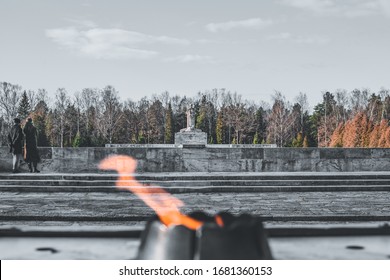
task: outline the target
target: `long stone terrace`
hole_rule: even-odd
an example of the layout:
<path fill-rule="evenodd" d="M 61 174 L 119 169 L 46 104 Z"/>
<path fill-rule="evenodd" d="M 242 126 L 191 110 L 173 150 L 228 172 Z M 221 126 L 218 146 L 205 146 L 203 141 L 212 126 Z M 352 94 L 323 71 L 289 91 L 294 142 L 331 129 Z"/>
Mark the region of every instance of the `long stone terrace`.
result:
<path fill-rule="evenodd" d="M 390 219 L 390 172 L 291 172 L 249 173 L 245 172 L 231 173 L 221 172 L 211 173 L 144 173 L 136 175 L 136 179 L 146 185 L 159 185 L 184 202 L 183 212 L 203 211 L 211 215 L 224 211 L 236 215 L 249 214 L 262 219 L 268 232 L 270 244 L 274 257 L 280 259 L 385 259 L 389 257 L 389 228 L 387 224 Z M 71 174 L 67 173 L 25 174 L 12 174 L 2 173 L 0 177 L 0 259 L 119 259 L 136 257 L 140 234 L 146 222 L 155 213 L 133 194 L 116 188 L 117 174 Z M 356 252 L 347 248 L 356 248 L 356 244 L 367 249 Z M 343 235 L 330 239 L 324 235 Z M 359 231 L 365 236 L 356 236 Z M 347 227 L 340 232 L 339 227 Z"/>

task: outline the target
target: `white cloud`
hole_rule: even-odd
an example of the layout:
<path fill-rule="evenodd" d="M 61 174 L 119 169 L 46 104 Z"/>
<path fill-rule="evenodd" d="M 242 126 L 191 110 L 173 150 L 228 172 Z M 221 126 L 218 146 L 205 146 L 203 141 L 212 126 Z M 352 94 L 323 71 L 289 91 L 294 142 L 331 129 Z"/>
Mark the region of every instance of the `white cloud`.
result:
<path fill-rule="evenodd" d="M 87 29 L 83 29 L 72 27 L 65 28 L 51 29 L 46 30 L 46 36 L 61 46 L 86 56 L 101 59 L 122 59 L 126 58 L 131 59 L 145 59 L 150 58 L 158 54 L 158 51 L 147 49 L 146 46 L 157 44 L 184 45 L 188 45 L 190 41 L 166 36 L 154 36 L 132 31 L 116 28 L 105 29 L 96 27 Z"/>
<path fill-rule="evenodd" d="M 314 11 L 322 11 L 328 9 L 333 9 L 335 5 L 332 0 L 282 0 L 282 3 L 291 6 L 298 8 L 306 9 Z"/>
<path fill-rule="evenodd" d="M 330 39 L 326 37 L 318 35 L 304 36 L 297 36 L 292 34 L 288 32 L 285 32 L 274 35 L 268 36 L 267 39 L 270 40 L 284 41 L 288 41 L 300 44 L 316 44 L 320 45 L 325 44 L 330 42 Z"/>
<path fill-rule="evenodd" d="M 210 23 L 206 25 L 206 29 L 211 32 L 228 31 L 234 29 L 257 29 L 265 27 L 271 25 L 273 22 L 270 20 L 264 20 L 260 18 L 253 18 L 244 20 L 236 21 L 232 21 L 217 23 Z"/>
<path fill-rule="evenodd" d="M 380 14 L 384 12 L 390 14 L 390 0 L 345 0 L 341 1 L 331 0 L 280 0 L 280 3 L 289 6 L 301 9 L 307 10 L 316 14 L 321 15 L 325 15 L 342 16 L 350 18 L 363 17 L 367 16 Z"/>
<path fill-rule="evenodd" d="M 189 54 L 185 55 L 182 55 L 174 57 L 172 57 L 164 59 L 165 62 L 170 62 L 189 63 L 195 62 L 204 63 L 214 63 L 212 57 L 208 56 L 196 55 Z"/>

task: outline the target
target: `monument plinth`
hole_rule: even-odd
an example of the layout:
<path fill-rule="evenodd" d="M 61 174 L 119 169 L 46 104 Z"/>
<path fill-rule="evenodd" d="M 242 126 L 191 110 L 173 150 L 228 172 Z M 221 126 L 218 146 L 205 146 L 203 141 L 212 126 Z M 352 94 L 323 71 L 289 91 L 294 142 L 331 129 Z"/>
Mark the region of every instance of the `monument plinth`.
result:
<path fill-rule="evenodd" d="M 191 105 L 189 109 L 187 111 L 187 127 L 180 130 L 180 132 L 175 133 L 175 144 L 177 145 L 181 145 L 185 146 L 189 145 L 198 146 L 205 146 L 207 143 L 207 133 L 203 132 L 199 129 L 195 129 L 195 114 L 193 106 Z"/>

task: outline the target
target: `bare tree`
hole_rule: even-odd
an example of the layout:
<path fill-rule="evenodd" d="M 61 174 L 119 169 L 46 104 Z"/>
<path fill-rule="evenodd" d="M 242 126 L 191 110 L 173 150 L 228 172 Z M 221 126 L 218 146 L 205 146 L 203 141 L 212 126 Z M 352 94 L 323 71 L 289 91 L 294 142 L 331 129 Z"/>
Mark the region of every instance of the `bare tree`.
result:
<path fill-rule="evenodd" d="M 350 96 L 351 101 L 351 105 L 352 113 L 353 116 L 357 114 L 358 112 L 362 112 L 366 107 L 368 102 L 368 98 L 370 94 L 370 91 L 367 89 L 360 90 L 358 89 L 354 89 L 351 93 L 351 98 Z"/>
<path fill-rule="evenodd" d="M 349 103 L 348 94 L 346 90 L 342 89 L 338 89 L 335 91 L 336 109 L 336 116 L 337 122 L 346 122 L 348 118 L 348 111 Z"/>
<path fill-rule="evenodd" d="M 95 107 L 96 110 L 96 105 L 98 102 L 98 89 L 86 88 L 84 88 L 78 98 L 80 103 L 79 106 L 85 117 L 85 130 L 87 135 L 85 136 L 90 137 L 90 133 L 91 117 Z"/>
<path fill-rule="evenodd" d="M 383 104 L 381 112 L 381 119 L 383 119 L 388 118 L 390 109 L 390 98 L 389 93 L 390 95 L 390 90 L 383 87 L 382 87 L 378 93 L 383 103 Z"/>
<path fill-rule="evenodd" d="M 296 102 L 299 106 L 300 112 L 299 110 L 300 128 L 301 132 L 303 132 L 304 124 L 304 117 L 305 113 L 307 113 L 309 109 L 309 105 L 308 100 L 306 93 L 304 93 L 300 92 L 296 98 Z"/>
<path fill-rule="evenodd" d="M 7 135 L 9 130 L 12 125 L 13 118 L 17 117 L 18 108 L 18 104 L 21 96 L 21 88 L 19 85 L 15 85 L 5 82 L 0 82 L 0 117 L 1 121 L 0 134 L 0 145 L 7 143 Z"/>
<path fill-rule="evenodd" d="M 49 106 L 51 102 L 50 97 L 49 99 L 48 93 L 46 89 L 38 89 L 36 94 L 36 98 L 38 102 L 38 103 L 42 101 L 47 105 Z M 35 107 L 31 107 L 34 109 L 35 109 Z"/>
<path fill-rule="evenodd" d="M 64 146 L 65 126 L 65 114 L 70 102 L 67 91 L 63 88 L 59 88 L 56 92 L 55 99 L 55 107 L 56 117 L 59 121 L 60 146 L 61 148 Z"/>
<path fill-rule="evenodd" d="M 277 90 L 273 96 L 274 103 L 268 118 L 267 136 L 268 142 L 272 142 L 276 144 L 280 147 L 284 146 L 291 141 L 294 136 L 294 132 L 293 127 L 296 122 L 297 115 L 291 113 L 290 106 L 286 101 L 284 96 L 279 92 Z"/>
<path fill-rule="evenodd" d="M 17 85 L 15 85 L 5 82 L 1 83 L 0 84 L 0 107 L 4 119 L 7 124 L 12 124 L 12 122 L 13 118 L 17 117 L 18 108 L 18 104 L 22 93 L 21 90 L 21 86 Z"/>
<path fill-rule="evenodd" d="M 99 117 L 98 119 L 97 126 L 100 132 L 103 137 L 103 139 L 107 140 L 110 144 L 113 143 L 114 137 L 117 132 L 119 128 L 118 125 L 120 123 L 123 116 L 122 109 L 122 105 L 120 102 L 118 94 L 114 87 L 110 86 L 106 86 L 103 90 L 100 97 L 100 105 L 98 108 L 98 113 Z"/>

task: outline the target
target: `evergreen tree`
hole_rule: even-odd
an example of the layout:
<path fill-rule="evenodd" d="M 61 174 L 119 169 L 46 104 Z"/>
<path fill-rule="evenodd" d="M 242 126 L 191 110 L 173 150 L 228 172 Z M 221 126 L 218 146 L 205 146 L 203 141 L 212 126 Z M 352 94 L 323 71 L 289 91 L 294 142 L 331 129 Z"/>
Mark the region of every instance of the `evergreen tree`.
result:
<path fill-rule="evenodd" d="M 339 125 L 333 133 L 331 137 L 330 143 L 329 146 L 332 147 L 343 147 L 343 142 L 344 130 L 345 128 L 343 123 L 340 123 Z"/>
<path fill-rule="evenodd" d="M 387 147 L 386 146 L 387 139 L 386 138 L 386 133 L 388 129 L 388 122 L 385 120 L 383 120 L 380 125 L 379 129 L 379 133 L 380 137 L 378 141 L 378 147 L 383 148 Z"/>
<path fill-rule="evenodd" d="M 380 137 L 379 130 L 380 125 L 375 125 L 375 126 L 372 131 L 370 135 L 370 136 L 369 146 L 367 146 L 371 148 L 375 147 L 378 147 Z"/>
<path fill-rule="evenodd" d="M 253 144 L 259 144 L 259 139 L 258 132 L 256 132 L 253 139 Z"/>
<path fill-rule="evenodd" d="M 295 147 L 303 147 L 303 139 L 302 134 L 300 131 L 297 135 L 297 136 L 294 140 L 293 138 L 292 145 L 290 146 Z"/>
<path fill-rule="evenodd" d="M 368 120 L 366 113 L 360 112 L 355 115 L 353 119 L 348 121 L 345 125 L 344 132 L 343 130 L 342 145 L 344 147 L 368 147 L 370 143 L 370 135 L 373 130 L 373 126 L 372 122 Z M 337 138 L 337 134 L 335 137 Z"/>
<path fill-rule="evenodd" d="M 173 113 L 171 104 L 169 101 L 168 108 L 166 109 L 165 122 L 165 135 L 164 142 L 167 144 L 172 144 L 173 142 Z"/>
<path fill-rule="evenodd" d="M 74 139 L 73 140 L 72 147 L 80 147 L 81 141 L 80 131 L 79 133 L 78 131 Z"/>
<path fill-rule="evenodd" d="M 207 105 L 206 96 L 203 95 L 201 103 L 199 107 L 199 108 L 196 120 L 196 128 L 202 130 L 202 131 L 207 133 L 207 111 Z"/>
<path fill-rule="evenodd" d="M 303 146 L 304 148 L 308 148 L 309 147 L 309 143 L 308 138 L 309 137 L 305 136 L 303 142 Z"/>
<path fill-rule="evenodd" d="M 317 138 L 313 138 L 313 134 L 316 135 L 316 132 L 313 133 L 311 129 L 312 129 L 314 125 L 313 126 L 312 120 L 313 120 L 311 115 L 308 114 L 308 112 L 305 112 L 303 116 L 303 121 L 302 134 L 304 137 L 304 142 L 306 141 L 307 146 L 305 147 L 316 147 L 317 145 Z"/>
<path fill-rule="evenodd" d="M 19 117 L 21 120 L 25 120 L 29 115 L 31 111 L 31 108 L 26 91 L 24 91 L 21 98 L 18 109 L 18 113 Z"/>
<path fill-rule="evenodd" d="M 217 144 L 223 144 L 224 142 L 224 129 L 222 113 L 223 112 L 219 112 L 218 114 L 216 128 L 216 140 Z"/>
<path fill-rule="evenodd" d="M 255 136 L 253 137 L 257 137 L 256 143 L 255 142 L 255 138 L 253 142 L 255 144 L 260 144 L 265 137 L 266 128 L 265 119 L 264 117 L 265 113 L 264 109 L 261 107 L 257 109 L 255 119 L 255 126 L 256 124 L 255 132 Z"/>
<path fill-rule="evenodd" d="M 386 140 L 385 137 L 385 133 L 388 127 L 388 121 L 384 119 L 383 118 L 379 125 L 375 125 L 375 126 L 371 132 L 370 135 L 369 147 L 375 148 L 376 147 L 384 147 L 385 145 Z"/>
<path fill-rule="evenodd" d="M 203 95 L 199 107 L 198 105 L 198 110 L 196 120 L 196 128 L 197 128 L 207 133 L 208 137 L 208 143 L 212 144 L 213 142 L 214 144 L 214 140 L 216 137 L 216 125 L 215 127 L 216 119 L 216 111 L 214 106 L 212 102 L 208 100 L 207 99 L 206 95 Z"/>
<path fill-rule="evenodd" d="M 43 101 L 39 101 L 35 108 L 33 113 L 32 114 L 32 118 L 35 126 L 36 126 L 38 133 L 38 141 L 37 145 L 40 146 L 50 146 L 50 143 L 46 133 L 46 121 L 48 110 L 47 104 Z"/>

